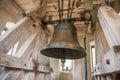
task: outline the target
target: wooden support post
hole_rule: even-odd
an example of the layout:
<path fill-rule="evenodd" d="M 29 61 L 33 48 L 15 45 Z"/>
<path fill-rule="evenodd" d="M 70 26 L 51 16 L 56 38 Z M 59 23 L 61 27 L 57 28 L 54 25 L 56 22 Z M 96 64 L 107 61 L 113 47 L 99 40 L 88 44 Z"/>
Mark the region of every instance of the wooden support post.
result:
<path fill-rule="evenodd" d="M 104 75 L 106 74 L 110 74 L 114 72 L 114 73 L 120 70 L 119 65 L 120 67 L 120 64 L 118 64 L 119 62 L 119 52 L 120 54 L 119 50 L 120 42 L 119 36 L 120 37 L 119 33 L 120 31 L 120 16 L 109 6 L 103 6 L 99 8 L 98 13 L 98 20 L 99 20 L 97 24 L 98 26 L 97 25 L 96 29 L 99 34 L 100 35 L 95 36 L 99 39 L 96 39 L 96 48 L 97 46 L 96 50 L 97 56 L 100 56 L 97 58 L 97 62 L 101 62 L 103 64 L 101 64 L 102 66 L 101 67 L 103 70 L 101 74 L 97 74 L 99 75 L 104 74 Z M 102 58 L 102 59 L 99 58 L 103 57 Z M 114 47 L 117 46 L 116 48 Z"/>
<path fill-rule="evenodd" d="M 4 69 L 0 74 L 0 80 L 5 80 L 8 75 L 10 71 L 10 69 Z"/>
<path fill-rule="evenodd" d="M 29 61 L 24 61 L 24 59 L 19 58 L 5 54 L 2 54 L 1 52 L 0 57 L 0 66 L 13 68 L 22 69 L 34 71 L 35 66 L 34 68 L 35 64 L 34 66 L 33 62 Z M 41 64 L 42 68 L 37 67 L 39 68 L 36 67 L 36 68 L 38 72 L 49 73 L 51 72 L 51 68 L 49 67 L 47 67 L 43 65 L 42 66 Z"/>
<path fill-rule="evenodd" d="M 106 75 L 101 75 L 101 80 L 106 80 Z"/>
<path fill-rule="evenodd" d="M 102 44 L 105 52 L 106 53 L 110 48 L 106 39 L 105 35 L 101 26 L 99 22 L 97 22 L 96 25 L 96 29 L 99 29 L 97 30 L 100 35 L 99 35 L 101 39 Z"/>
<path fill-rule="evenodd" d="M 20 80 L 28 80 L 29 76 L 29 72 L 25 71 L 23 71 L 22 79 Z"/>
<path fill-rule="evenodd" d="M 18 20 L 23 17 L 24 13 L 24 10 L 13 0 L 1 0 L 0 2 L 2 6 L 6 9 L 11 16 L 15 16 L 13 18 L 17 19 Z"/>
<path fill-rule="evenodd" d="M 101 80 L 104 80 L 104 76 L 101 76 Z"/>
<path fill-rule="evenodd" d="M 35 72 L 29 72 L 29 76 L 28 80 L 35 80 Z"/>
<path fill-rule="evenodd" d="M 45 76 L 45 80 L 51 80 L 51 75 L 50 74 L 46 74 Z"/>
<path fill-rule="evenodd" d="M 41 73 L 40 74 L 40 80 L 45 80 L 45 74 Z"/>
<path fill-rule="evenodd" d="M 40 80 L 40 73 L 39 72 L 35 72 L 35 80 Z"/>
<path fill-rule="evenodd" d="M 24 17 L 24 18 L 18 21 L 13 28 L 9 30 L 2 36 L 1 35 L 0 42 L 0 52 L 5 53 L 7 53 L 19 39 L 22 39 L 20 38 L 24 35 L 24 31 L 32 24 L 33 24 L 32 20 L 28 17 Z"/>
<path fill-rule="evenodd" d="M 100 76 L 97 76 L 97 80 L 101 80 Z"/>
<path fill-rule="evenodd" d="M 21 70 L 14 69 L 10 70 L 10 71 L 8 75 L 5 80 L 18 80 L 18 76 L 20 75 L 20 71 Z M 13 77 L 13 75 L 14 75 L 14 76 Z"/>
<path fill-rule="evenodd" d="M 106 80 L 113 80 L 112 75 L 107 75 L 106 78 Z"/>
<path fill-rule="evenodd" d="M 97 79 L 96 75 L 94 78 L 93 76 L 94 80 L 98 80 Z"/>
<path fill-rule="evenodd" d="M 30 36 L 24 43 L 18 51 L 15 56 L 20 57 L 26 59 L 28 59 L 31 54 L 32 54 L 35 44 L 36 37 L 37 33 L 33 33 L 35 34 L 31 34 Z"/>
<path fill-rule="evenodd" d="M 98 13 L 98 18 L 100 22 L 102 28 L 105 34 L 105 36 L 107 40 L 110 47 L 111 48 L 113 48 L 113 46 L 118 45 L 120 44 L 120 38 L 119 40 L 120 35 L 118 34 L 120 31 L 120 26 L 119 28 L 120 24 L 120 16 L 109 6 L 103 6 L 99 8 Z"/>

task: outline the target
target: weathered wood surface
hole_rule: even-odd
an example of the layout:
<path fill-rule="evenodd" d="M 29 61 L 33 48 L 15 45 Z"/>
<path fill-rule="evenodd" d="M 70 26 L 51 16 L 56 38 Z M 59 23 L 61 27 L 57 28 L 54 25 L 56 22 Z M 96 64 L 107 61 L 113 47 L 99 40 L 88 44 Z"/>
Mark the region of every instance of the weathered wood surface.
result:
<path fill-rule="evenodd" d="M 11 16 L 15 16 L 12 18 L 16 19 L 16 21 L 20 19 L 24 16 L 24 10 L 13 0 L 2 0 L 0 1 L 1 5 L 2 6 L 3 6 L 6 11 L 7 9 L 7 11 Z M 14 14 L 13 15 L 13 13 L 14 13 Z"/>
<path fill-rule="evenodd" d="M 35 80 L 35 72 L 29 72 L 29 79 L 27 80 Z"/>
<path fill-rule="evenodd" d="M 51 3 L 47 4 L 46 9 L 47 14 L 46 15 L 46 20 L 47 22 L 50 16 L 52 17 L 52 21 L 57 20 L 59 20 L 59 16 L 58 9 L 59 11 L 58 6 L 58 2 L 53 2 L 55 3 Z M 85 10 L 86 6 L 85 4 L 87 3 L 85 1 L 87 0 L 82 0 L 81 2 L 82 4 L 77 7 L 76 6 L 77 0 L 73 1 L 75 2 L 74 5 L 73 13 L 72 14 L 72 18 L 79 18 L 80 16 L 80 12 L 84 10 Z M 68 7 L 69 1 L 64 1 L 63 5 L 63 9 L 68 9 Z M 65 11 L 63 11 L 63 18 L 66 19 L 68 18 L 68 14 L 67 16 L 68 10 Z M 72 6 L 72 2 L 71 0 L 70 9 Z M 88 0 L 88 2 L 89 2 L 89 1 Z M 87 7 L 87 9 L 88 9 L 88 8 Z"/>
<path fill-rule="evenodd" d="M 51 80 L 51 75 L 50 74 L 46 74 L 45 76 L 45 80 Z"/>
<path fill-rule="evenodd" d="M 23 59 L 28 59 L 32 53 L 35 46 L 35 44 L 37 33 L 33 33 L 35 34 L 31 34 L 30 36 L 24 43 L 18 51 L 15 56 L 18 57 L 25 58 Z"/>
<path fill-rule="evenodd" d="M 25 61 L 24 59 L 20 58 L 19 58 L 5 54 L 2 54 L 1 52 L 0 57 L 0 66 L 12 68 L 22 69 L 29 70 L 34 70 L 35 66 L 33 62 L 29 61 Z M 47 67 L 43 65 L 38 65 L 40 66 L 36 68 L 39 72 L 44 72 L 42 73 L 46 72 L 44 73 L 50 73 L 51 72 L 51 68 L 49 67 Z"/>
<path fill-rule="evenodd" d="M 4 35 L 0 37 L 0 51 L 4 53 L 7 53 L 19 39 L 22 38 L 23 34 L 24 36 L 24 31 L 33 23 L 31 19 L 28 17 L 26 17 L 22 19 L 17 22 L 13 28 L 7 31 Z"/>
<path fill-rule="evenodd" d="M 104 68 L 102 67 L 103 65 L 103 58 L 101 57 L 104 57 L 104 52 L 105 54 L 103 44 L 99 33 L 98 30 L 96 30 L 95 35 L 95 42 L 96 56 L 96 67 L 95 67 L 93 75 L 100 74 L 102 74 L 104 72 Z"/>
<path fill-rule="evenodd" d="M 109 6 L 102 6 L 104 7 L 100 7 L 98 11 L 98 18 L 100 22 L 101 26 L 102 27 L 105 34 L 105 36 L 107 40 L 110 47 L 111 48 L 116 45 L 119 45 L 120 43 L 120 38 L 119 40 L 120 35 L 118 34 L 120 31 L 120 26 L 119 28 L 120 24 L 120 16 Z"/>
<path fill-rule="evenodd" d="M 18 78 L 20 74 L 20 70 L 14 69 L 15 70 L 10 70 L 9 74 L 8 75 L 5 80 L 18 80 L 20 78 Z M 16 76 L 13 76 L 14 75 Z"/>
<path fill-rule="evenodd" d="M 4 69 L 0 74 L 0 80 L 5 80 L 8 75 L 10 71 L 10 69 Z"/>
<path fill-rule="evenodd" d="M 99 8 L 98 13 L 98 18 L 99 22 L 98 21 L 96 30 L 97 34 L 96 33 L 94 34 L 98 36 L 95 36 L 96 47 L 97 61 L 96 68 L 95 68 L 96 70 L 94 75 L 103 75 L 107 74 L 118 73 L 120 70 L 120 66 L 119 62 L 120 56 L 120 38 L 119 40 L 120 34 L 119 36 L 120 28 L 120 16 L 109 6 L 103 6 Z M 98 23 L 100 22 L 100 24 Z"/>
<path fill-rule="evenodd" d="M 25 17 L 20 20 L 16 23 L 14 27 L 9 30 L 8 29 L 4 35 L 0 37 L 0 66 L 5 68 L 0 75 L 0 80 L 6 79 L 11 80 L 39 80 L 44 80 L 51 77 L 49 77 L 52 70 L 50 67 L 49 62 L 49 58 L 44 56 L 40 53 L 40 51 L 44 46 L 47 42 L 48 39 L 47 38 L 48 36 L 44 30 L 43 31 L 41 26 L 41 21 L 40 19 L 44 17 L 45 13 L 45 9 L 44 4 L 45 1 L 43 1 L 43 4 L 38 7 L 39 8 L 32 12 L 36 14 L 36 15 L 26 15 L 29 17 Z M 19 18 L 23 17 L 23 13 L 24 13 L 23 9 L 20 8 L 16 2 L 12 0 L 2 0 L 2 7 L 3 7 L 13 16 L 17 18 L 19 17 Z M 14 56 L 5 54 L 6 53 L 17 43 L 15 42 L 17 42 L 21 43 L 18 46 L 17 51 Z M 33 26 L 32 24 L 38 24 L 37 26 Z M 36 75 L 38 75 L 38 78 L 36 78 Z M 49 76 L 45 76 L 48 74 L 49 74 Z M 41 14 L 42 15 L 37 15 L 39 14 Z M 5 69 L 8 68 L 9 70 Z M 14 12 L 15 14 L 15 15 L 13 14 Z M 40 0 L 38 1 L 41 2 Z M 42 12 L 40 11 L 43 10 Z M 17 1 L 19 0 L 15 0 Z M 13 1 L 13 3 L 11 2 Z M 25 5 L 24 6 L 25 8 Z M 29 10 L 28 11 L 29 13 Z"/>
<path fill-rule="evenodd" d="M 103 48 L 105 52 L 106 53 L 110 48 L 106 39 L 105 35 L 101 26 L 99 22 L 98 23 L 97 21 L 96 26 L 98 29 L 99 36 L 101 37 L 101 41 L 102 41 Z"/>

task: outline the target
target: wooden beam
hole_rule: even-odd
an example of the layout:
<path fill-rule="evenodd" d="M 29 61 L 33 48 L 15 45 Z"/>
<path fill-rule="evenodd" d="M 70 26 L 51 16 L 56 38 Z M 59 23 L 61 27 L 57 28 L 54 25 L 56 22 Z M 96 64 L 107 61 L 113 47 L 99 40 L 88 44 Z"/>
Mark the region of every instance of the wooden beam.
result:
<path fill-rule="evenodd" d="M 9 80 L 7 79 L 12 80 L 18 80 L 20 78 L 18 78 L 21 72 L 21 70 L 15 69 L 10 69 L 9 73 L 5 80 Z"/>
<path fill-rule="evenodd" d="M 6 67 L 0 74 L 0 80 L 5 80 L 8 75 L 10 71 L 10 69 L 6 69 Z"/>
<path fill-rule="evenodd" d="M 24 36 L 24 31 L 33 24 L 32 20 L 28 17 L 24 17 L 24 18 L 18 21 L 13 28 L 9 30 L 2 36 L 1 35 L 0 42 L 0 51 L 3 53 L 7 53 L 19 39 L 23 36 Z"/>
<path fill-rule="evenodd" d="M 42 23 L 47 24 L 55 24 L 60 22 L 59 18 L 58 20 L 45 21 Z M 71 21 L 75 22 L 79 22 L 79 21 L 83 22 L 84 21 L 81 17 L 79 18 L 71 18 Z"/>
<path fill-rule="evenodd" d="M 47 4 L 46 10 L 47 14 L 46 12 L 46 17 L 52 16 L 52 20 L 59 20 L 58 7 L 56 5 L 59 3 L 54 3 L 50 4 Z M 80 12 L 84 10 L 85 10 L 85 4 L 81 4 L 79 7 L 75 7 L 76 3 L 76 0 L 75 1 L 75 3 L 74 8 L 72 12 L 73 14 L 72 13 L 72 18 L 79 18 L 80 16 Z M 64 3 L 63 7 L 64 5 L 63 9 L 68 9 L 68 6 L 69 2 L 68 4 L 69 1 L 64 1 Z M 67 17 L 68 10 L 67 11 L 63 11 L 63 18 L 66 19 L 67 19 L 68 15 Z M 70 8 L 71 8 L 72 3 L 71 1 Z M 86 3 L 84 2 L 82 1 L 82 3 Z"/>
<path fill-rule="evenodd" d="M 15 68 L 20 69 L 28 70 L 32 71 L 37 70 L 38 72 L 49 73 L 51 72 L 51 68 L 49 67 L 47 67 L 43 65 L 39 65 L 38 68 L 36 65 L 36 69 L 34 63 L 31 61 L 25 61 L 24 59 L 15 57 L 10 55 L 0 53 L 0 66 L 5 67 L 13 68 L 14 70 L 14 68 L 17 69 Z"/>
<path fill-rule="evenodd" d="M 52 16 L 53 17 L 59 16 L 58 12 L 54 11 L 49 11 L 48 13 L 47 11 L 46 17 Z M 84 8 L 80 10 L 77 10 L 79 9 L 73 10 L 72 14 L 73 13 L 72 15 L 74 16 L 75 15 L 80 15 L 80 12 L 86 9 L 84 9 Z M 64 11 L 63 14 L 64 17 L 66 15 L 67 18 L 67 11 Z"/>
<path fill-rule="evenodd" d="M 33 33 L 35 34 L 31 34 L 29 38 L 28 36 L 28 38 L 21 47 L 15 55 L 15 56 L 20 57 L 26 59 L 28 59 L 32 53 L 35 45 L 36 37 L 37 33 Z"/>
<path fill-rule="evenodd" d="M 28 80 L 29 74 L 29 72 L 23 70 L 22 73 L 21 79 L 19 80 Z"/>
<path fill-rule="evenodd" d="M 51 75 L 49 74 L 45 74 L 45 80 L 51 80 Z"/>
<path fill-rule="evenodd" d="M 58 12 L 58 9 L 56 9 L 53 7 L 46 7 L 46 12 Z M 81 9 L 85 9 L 85 5 L 81 5 L 79 8 L 75 8 L 74 7 L 73 12 L 75 11 L 75 13 L 77 9 L 78 11 L 78 13 Z M 65 4 L 64 9 L 68 9 L 68 6 L 66 5 Z"/>
<path fill-rule="evenodd" d="M 24 10 L 13 0 L 1 0 L 2 6 L 9 12 L 12 17 L 13 15 L 15 19 L 16 18 L 18 20 L 23 17 L 24 13 Z"/>
<path fill-rule="evenodd" d="M 35 80 L 35 72 L 29 72 L 29 80 Z"/>
<path fill-rule="evenodd" d="M 105 35 L 101 26 L 99 22 L 97 22 L 96 25 L 97 28 L 99 33 L 100 33 L 101 40 L 103 44 L 103 47 L 105 51 L 106 54 L 107 52 L 110 48 L 106 39 Z"/>
<path fill-rule="evenodd" d="M 5 54 L 0 53 L 0 66 L 5 67 L 20 68 L 18 69 L 23 68 L 24 68 L 26 63 L 24 63 L 26 62 L 21 59 L 13 56 L 12 56 Z"/>
<path fill-rule="evenodd" d="M 120 31 L 120 26 L 119 28 L 120 24 L 120 16 L 109 6 L 102 6 L 104 7 L 100 7 L 98 11 L 98 18 L 100 22 L 102 28 L 104 32 L 106 38 L 111 49 L 112 48 L 114 47 L 112 46 L 119 45 L 120 43 L 120 38 L 119 40 L 120 35 L 118 34 Z"/>
<path fill-rule="evenodd" d="M 93 0 L 93 5 L 101 4 L 104 5 L 108 5 L 109 3 L 109 6 L 115 2 L 117 0 L 105 0 L 107 1 L 101 0 Z"/>
<path fill-rule="evenodd" d="M 120 22 L 119 24 L 120 20 L 120 16 L 109 6 L 103 6 L 99 8 L 98 13 L 98 19 L 100 23 L 101 24 L 97 23 L 96 31 L 97 33 L 96 39 L 97 38 L 95 42 L 96 42 L 96 48 L 97 58 L 97 62 L 96 71 L 94 71 L 94 72 L 96 76 L 101 75 L 105 75 L 107 74 L 118 73 L 120 70 L 119 66 L 120 67 L 119 61 L 120 57 L 120 38 L 119 40 L 120 34 L 119 36 L 120 28 Z M 102 57 L 103 59 L 100 58 Z M 99 66 L 99 70 L 98 68 Z"/>

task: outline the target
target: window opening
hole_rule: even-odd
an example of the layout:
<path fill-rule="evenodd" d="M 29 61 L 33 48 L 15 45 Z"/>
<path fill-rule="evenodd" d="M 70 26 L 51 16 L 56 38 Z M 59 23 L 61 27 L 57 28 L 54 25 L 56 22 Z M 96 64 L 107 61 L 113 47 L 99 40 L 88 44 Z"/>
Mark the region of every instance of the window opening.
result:
<path fill-rule="evenodd" d="M 67 59 L 62 60 L 61 58 L 61 62 L 62 66 L 61 64 L 62 70 L 63 71 L 71 71 L 73 68 L 73 60 Z"/>
<path fill-rule="evenodd" d="M 95 46 L 95 42 L 93 41 L 91 42 L 90 43 L 90 52 L 91 64 L 91 71 L 93 72 L 95 68 L 96 63 L 96 59 Z"/>
<path fill-rule="evenodd" d="M 10 22 L 6 22 L 5 27 L 1 33 L 0 36 L 4 35 L 5 34 L 7 30 L 11 29 L 15 24 L 16 23 Z M 15 52 L 16 53 L 19 42 L 15 42 L 17 43 L 9 50 L 7 54 L 10 55 L 15 56 Z"/>

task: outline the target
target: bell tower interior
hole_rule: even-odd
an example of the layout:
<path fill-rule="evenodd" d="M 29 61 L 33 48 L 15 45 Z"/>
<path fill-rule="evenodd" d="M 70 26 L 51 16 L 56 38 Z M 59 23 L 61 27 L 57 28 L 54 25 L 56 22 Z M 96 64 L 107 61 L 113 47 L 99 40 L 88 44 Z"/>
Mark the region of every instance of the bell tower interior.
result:
<path fill-rule="evenodd" d="M 120 80 L 120 34 L 119 35 L 120 29 L 120 0 L 0 0 L 0 80 Z"/>

